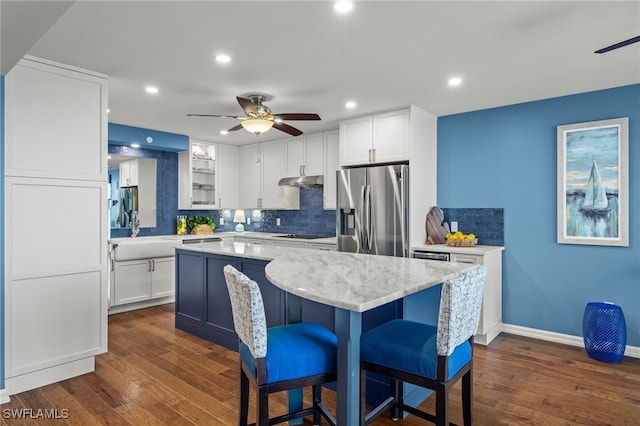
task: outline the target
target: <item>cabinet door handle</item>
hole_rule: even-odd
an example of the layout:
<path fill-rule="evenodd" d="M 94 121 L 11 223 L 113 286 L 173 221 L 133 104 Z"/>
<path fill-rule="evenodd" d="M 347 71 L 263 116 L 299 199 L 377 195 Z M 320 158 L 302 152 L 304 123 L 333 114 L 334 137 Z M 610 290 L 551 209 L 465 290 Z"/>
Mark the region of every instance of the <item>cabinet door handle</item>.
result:
<path fill-rule="evenodd" d="M 155 260 L 151 260 L 152 264 L 152 271 L 155 271 Z"/>
<path fill-rule="evenodd" d="M 372 162 L 372 149 L 369 149 L 368 152 L 369 162 Z"/>
<path fill-rule="evenodd" d="M 219 198 L 218 201 L 218 207 L 221 208 L 222 206 L 221 202 L 221 198 Z"/>
<path fill-rule="evenodd" d="M 149 260 L 147 261 L 148 265 L 148 272 L 151 272 L 151 260 Z"/>
<path fill-rule="evenodd" d="M 372 158 L 373 158 L 372 162 L 375 162 L 376 160 L 376 149 L 372 149 Z"/>

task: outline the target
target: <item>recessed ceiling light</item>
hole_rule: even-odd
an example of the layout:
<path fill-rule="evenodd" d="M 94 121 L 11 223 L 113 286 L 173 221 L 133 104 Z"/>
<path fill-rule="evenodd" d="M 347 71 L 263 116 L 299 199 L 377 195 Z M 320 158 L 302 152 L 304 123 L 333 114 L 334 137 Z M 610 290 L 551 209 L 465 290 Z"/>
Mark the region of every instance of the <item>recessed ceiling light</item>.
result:
<path fill-rule="evenodd" d="M 228 133 L 228 131 L 226 130 L 221 130 L 219 133 L 222 135 L 227 135 Z"/>
<path fill-rule="evenodd" d="M 348 101 L 347 103 L 346 101 L 345 107 L 351 109 L 355 108 L 357 106 L 356 102 L 352 101 Z"/>
<path fill-rule="evenodd" d="M 225 54 L 219 54 L 217 55 L 216 56 L 216 61 L 220 63 L 228 63 L 231 61 L 231 57 L 229 55 Z"/>
<path fill-rule="evenodd" d="M 462 82 L 462 78 L 458 77 L 453 77 L 448 80 L 448 85 L 453 87 L 461 85 Z"/>
<path fill-rule="evenodd" d="M 133 148 L 140 148 L 140 145 L 136 143 L 132 143 L 130 146 Z"/>
<path fill-rule="evenodd" d="M 148 143 L 152 143 L 153 142 L 153 138 L 150 136 L 149 135 L 146 139 L 147 144 Z"/>
<path fill-rule="evenodd" d="M 346 13 L 350 12 L 353 8 L 353 2 L 351 1 L 343 0 L 339 0 L 334 3 L 333 7 L 336 12 L 341 13 Z"/>
<path fill-rule="evenodd" d="M 145 89 L 147 93 L 153 94 L 157 94 L 159 91 L 160 90 L 156 87 L 151 86 L 147 86 Z"/>

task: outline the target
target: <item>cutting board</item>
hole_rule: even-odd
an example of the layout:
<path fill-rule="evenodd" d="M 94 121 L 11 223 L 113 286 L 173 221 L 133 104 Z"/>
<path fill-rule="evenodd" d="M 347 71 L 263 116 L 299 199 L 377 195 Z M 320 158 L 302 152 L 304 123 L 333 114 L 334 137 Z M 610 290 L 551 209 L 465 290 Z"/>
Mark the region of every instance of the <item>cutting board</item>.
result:
<path fill-rule="evenodd" d="M 427 244 L 446 244 L 446 234 L 450 232 L 448 224 L 444 220 L 444 214 L 442 210 L 436 206 L 433 206 L 428 213 L 426 217 L 426 222 Z"/>

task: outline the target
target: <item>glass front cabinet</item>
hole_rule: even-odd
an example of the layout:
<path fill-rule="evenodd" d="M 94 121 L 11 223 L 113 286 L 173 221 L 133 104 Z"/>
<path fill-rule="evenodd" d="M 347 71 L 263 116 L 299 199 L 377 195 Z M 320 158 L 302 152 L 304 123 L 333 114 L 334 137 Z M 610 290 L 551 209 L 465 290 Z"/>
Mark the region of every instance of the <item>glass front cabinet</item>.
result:
<path fill-rule="evenodd" d="M 212 143 L 190 139 L 189 146 L 189 151 L 179 152 L 179 209 L 193 209 L 197 210 L 216 209 L 219 207 L 216 203 L 218 199 L 216 193 L 216 146 Z"/>

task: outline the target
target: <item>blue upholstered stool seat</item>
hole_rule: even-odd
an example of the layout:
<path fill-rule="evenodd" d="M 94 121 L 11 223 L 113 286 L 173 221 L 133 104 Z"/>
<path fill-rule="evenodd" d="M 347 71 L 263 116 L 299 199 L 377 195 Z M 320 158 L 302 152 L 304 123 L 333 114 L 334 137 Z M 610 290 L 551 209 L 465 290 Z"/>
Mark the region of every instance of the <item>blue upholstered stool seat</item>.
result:
<path fill-rule="evenodd" d="M 336 336 L 320 324 L 314 323 L 300 323 L 268 328 L 267 333 L 267 345 L 268 349 L 266 357 L 267 383 L 272 383 L 326 373 L 335 372 L 337 359 L 336 350 L 337 340 Z M 254 358 L 246 345 L 242 343 L 240 347 L 241 359 L 249 369 L 255 373 L 256 366 Z"/>
<path fill-rule="evenodd" d="M 437 350 L 436 346 L 437 328 L 431 325 L 405 320 L 394 320 L 383 324 L 361 335 L 361 359 L 367 361 L 435 380 L 437 368 Z M 456 348 L 449 357 L 448 364 L 448 378 L 450 378 L 471 359 L 471 348 L 469 342 L 464 342 Z"/>

